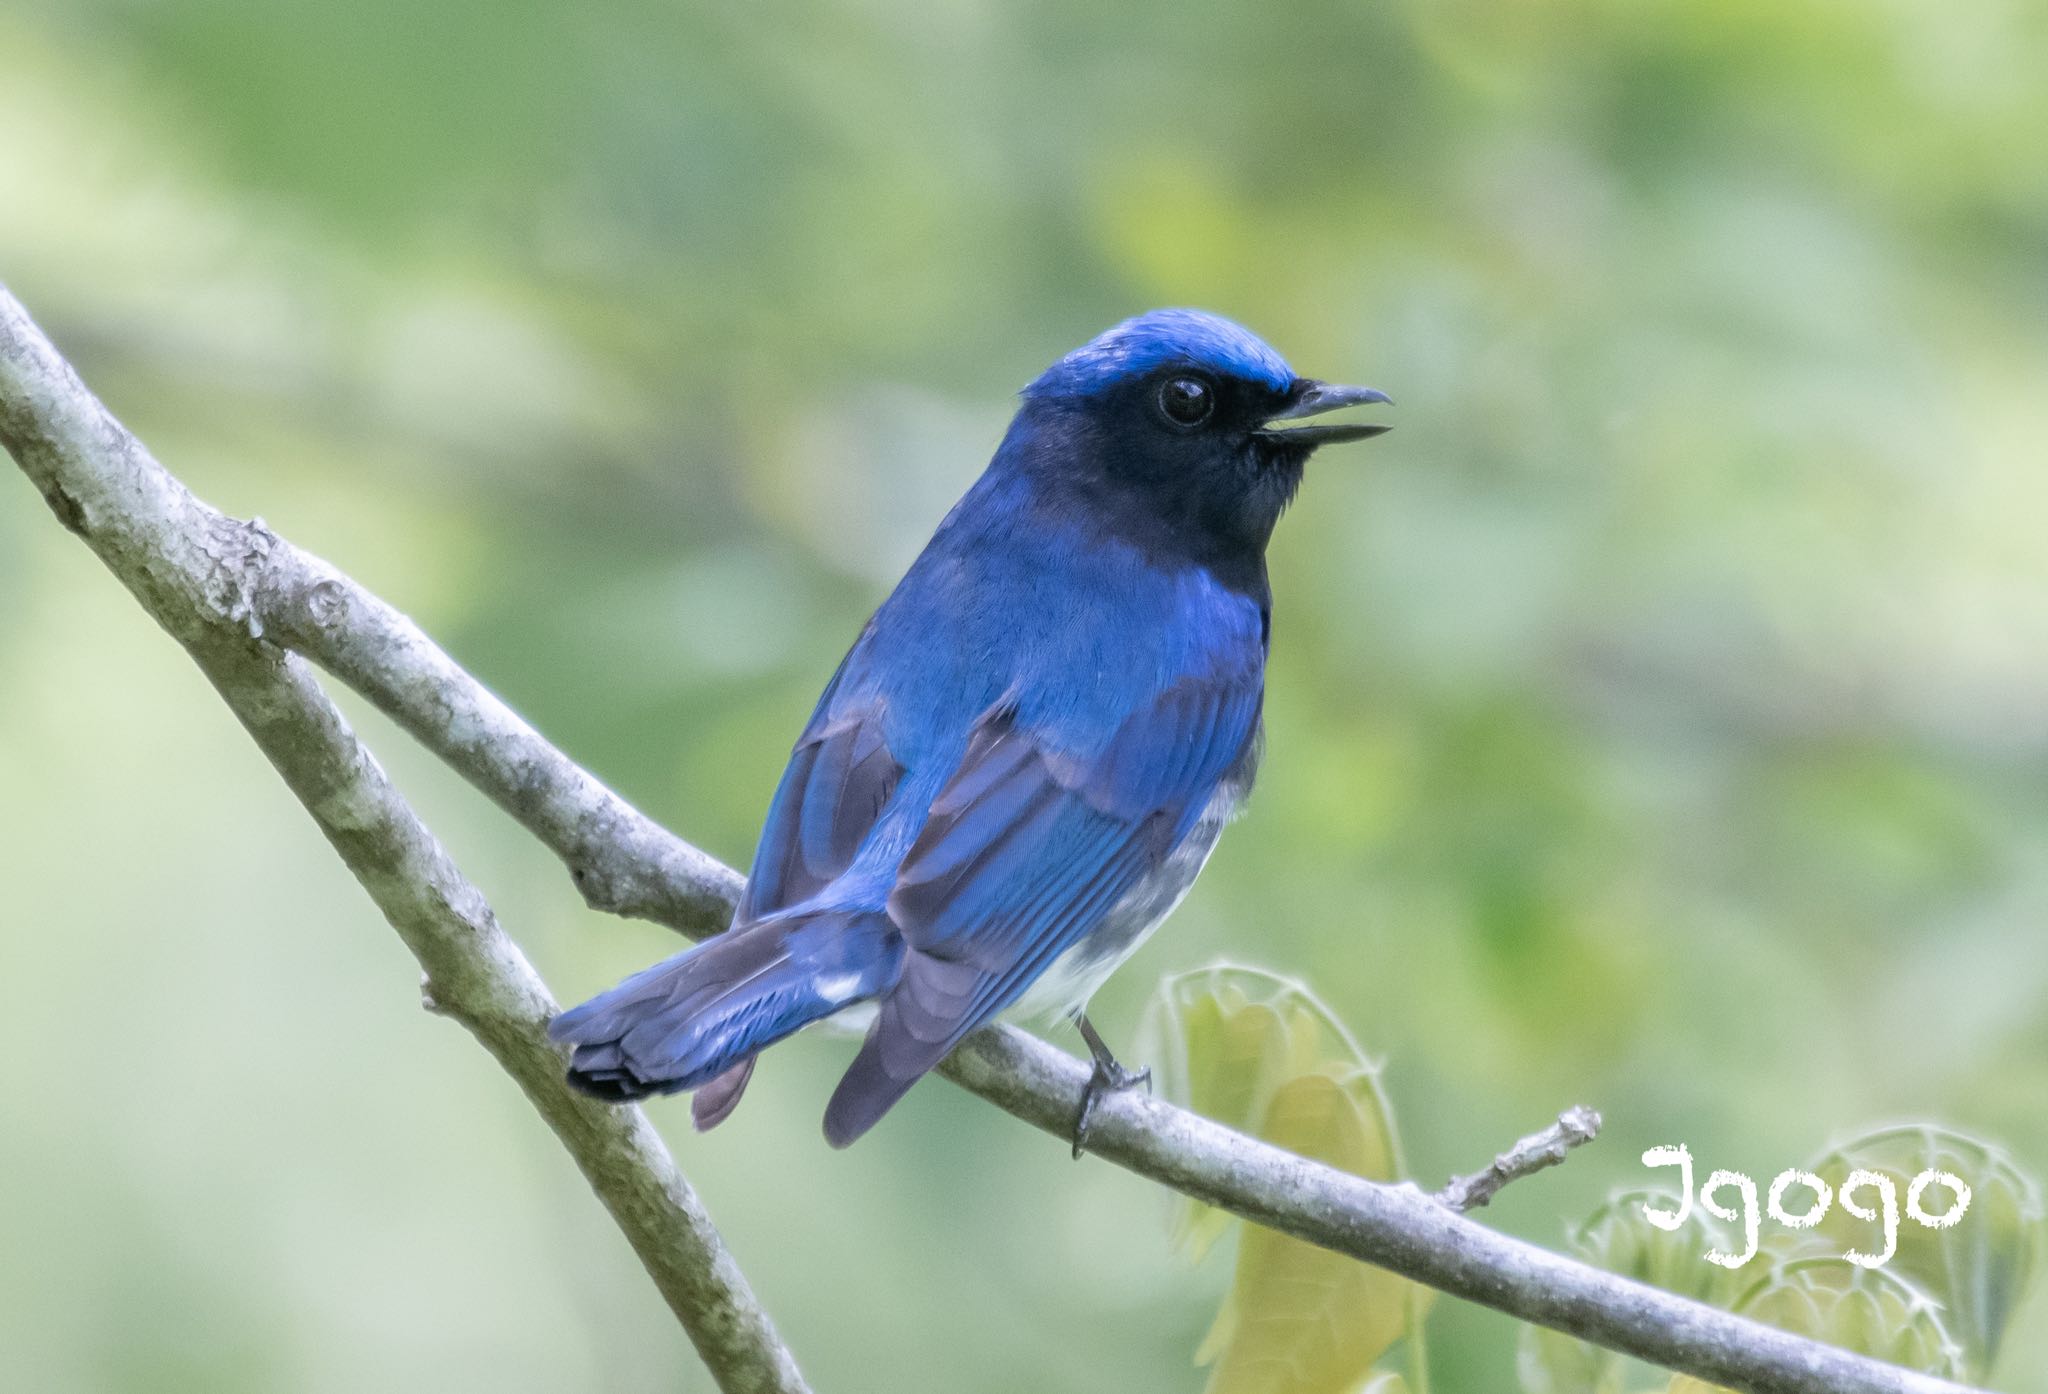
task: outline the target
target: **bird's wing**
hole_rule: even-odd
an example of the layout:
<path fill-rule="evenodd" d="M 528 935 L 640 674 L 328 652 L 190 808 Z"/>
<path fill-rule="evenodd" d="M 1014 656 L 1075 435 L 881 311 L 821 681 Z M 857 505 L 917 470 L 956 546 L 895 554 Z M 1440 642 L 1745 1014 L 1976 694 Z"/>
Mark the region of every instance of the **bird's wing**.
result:
<path fill-rule="evenodd" d="M 1085 759 L 1062 753 L 1001 706 L 980 718 L 960 766 L 932 805 L 928 820 L 903 862 L 888 908 L 909 946 L 900 983 L 882 1000 L 876 1022 L 827 1110 L 826 1136 L 838 1146 L 856 1138 L 965 1035 L 1011 1002 L 1066 949 L 1081 939 L 1180 842 L 1255 736 L 1263 685 L 1256 671 L 1179 681 L 1125 720 L 1106 747 Z"/>
<path fill-rule="evenodd" d="M 735 922 L 742 924 L 809 897 L 845 872 L 895 789 L 904 769 L 887 746 L 882 724 L 883 700 L 878 694 L 864 701 L 846 693 L 848 671 L 861 659 L 868 639 L 864 634 L 821 697 L 812 720 L 796 744 L 770 806 Z"/>
<path fill-rule="evenodd" d="M 809 724 L 798 740 L 772 800 L 734 922 L 737 927 L 808 898 L 845 872 L 896 788 L 904 770 L 884 739 L 881 694 L 863 694 L 859 680 L 848 675 L 862 669 L 874 632 L 871 624 L 847 655 L 822 694 Z M 751 1077 L 757 1056 L 749 1055 L 696 1091 L 692 1101 L 693 1118 L 700 1131 L 716 1125 L 736 1107 Z"/>

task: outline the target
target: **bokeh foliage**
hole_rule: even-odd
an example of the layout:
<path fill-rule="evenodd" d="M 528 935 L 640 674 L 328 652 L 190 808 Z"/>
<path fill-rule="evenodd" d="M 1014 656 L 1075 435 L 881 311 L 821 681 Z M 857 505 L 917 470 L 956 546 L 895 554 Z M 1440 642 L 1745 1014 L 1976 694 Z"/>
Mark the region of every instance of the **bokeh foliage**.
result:
<path fill-rule="evenodd" d="M 485 5 L 473 0 L 11 0 L 0 28 L 0 271 L 158 454 L 213 502 L 263 517 L 404 606 L 539 725 L 644 806 L 730 860 L 743 860 L 789 740 L 855 627 L 993 446 L 1012 390 L 1063 348 L 1148 304 L 1198 303 L 1244 318 L 1307 371 L 1379 385 L 1399 399 L 1393 436 L 1319 465 L 1275 543 L 1275 645 L 1262 787 L 1191 900 L 1098 1005 L 1117 1044 L 1160 977 L 1230 952 L 1298 975 L 1381 1050 L 1417 1177 L 1461 1171 L 1569 1102 L 1602 1108 L 1603 1143 L 1489 1209 L 1489 1220 L 1542 1241 L 1645 1175 L 1632 1159 L 1662 1142 L 1764 1178 L 1869 1118 L 1932 1118 L 2048 1159 L 2048 552 L 2038 544 L 2048 453 L 2047 11 L 2034 4 L 1822 0 L 1043 4 Z M 195 675 L 19 484 L 0 483 L 0 918 L 0 1194 L 0 1353 L 37 1389 L 674 1388 L 688 1350 L 522 1103 L 465 1040 L 417 1012 L 407 960 Z M 777 1053 L 732 1125 L 705 1140 L 658 1114 L 821 1388 L 1178 1389 L 1228 1274 L 1174 1264 L 1147 1187 L 1057 1152 L 947 1089 L 922 1088 L 861 1148 L 829 1155 L 816 1122 L 844 1043 L 805 1040 Z M 673 947 L 663 933 L 585 914 L 549 859 L 374 719 L 367 731 L 563 994 L 587 993 Z M 1446 1302 L 1429 1317 L 1436 1390 L 1498 1389 L 1518 1339 L 1511 1322 Z M 2039 1288 L 2006 1322 L 1996 1387 L 2048 1394 L 2048 1303 Z"/>

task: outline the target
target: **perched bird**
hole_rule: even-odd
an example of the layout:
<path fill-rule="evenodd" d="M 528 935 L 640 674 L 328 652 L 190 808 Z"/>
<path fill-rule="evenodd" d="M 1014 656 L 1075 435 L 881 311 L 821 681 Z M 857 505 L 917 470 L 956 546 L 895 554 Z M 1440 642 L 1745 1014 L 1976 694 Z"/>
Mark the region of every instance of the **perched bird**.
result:
<path fill-rule="evenodd" d="M 1298 377 L 1272 348 L 1237 324 L 1204 312 L 1168 309 L 1127 320 L 1056 362 L 1030 385 L 995 456 L 860 634 L 819 700 L 775 793 L 731 928 L 555 1018 L 550 1035 L 573 1048 L 570 1082 L 611 1101 L 690 1090 L 696 1126 L 711 1128 L 736 1106 L 760 1051 L 809 1024 L 852 1010 L 871 1016 L 864 1042 L 827 1106 L 823 1130 L 834 1147 L 856 1140 L 968 1033 L 998 1014 L 1070 1013 L 1096 1061 L 1075 1137 L 1077 1155 L 1097 1093 L 1144 1079 L 1117 1064 L 1082 1010 L 1096 988 L 1182 899 L 1250 785 L 1258 761 L 1271 599 L 1263 553 L 1317 446 L 1378 435 L 1376 424 L 1277 425 L 1387 396 Z"/>

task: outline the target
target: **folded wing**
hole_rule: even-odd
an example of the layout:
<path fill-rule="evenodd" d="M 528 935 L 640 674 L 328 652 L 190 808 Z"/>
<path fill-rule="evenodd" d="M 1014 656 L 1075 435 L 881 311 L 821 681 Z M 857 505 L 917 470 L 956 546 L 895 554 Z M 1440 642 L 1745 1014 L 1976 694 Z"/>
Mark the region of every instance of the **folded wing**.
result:
<path fill-rule="evenodd" d="M 1015 1000 L 1058 956 L 1097 927 L 1122 898 L 1165 861 L 1254 740 L 1261 695 L 1259 675 L 1183 679 L 1128 718 L 1103 750 L 1081 759 L 1057 749 L 1020 723 L 1014 710 L 999 706 L 980 718 L 960 766 L 932 805 L 929 817 L 903 863 L 887 908 L 909 947 L 898 985 L 883 998 L 869 1036 L 827 1108 L 826 1135 L 841 1147 L 860 1135 L 965 1035 Z"/>
<path fill-rule="evenodd" d="M 882 699 L 848 703 L 841 690 L 849 667 L 861 660 L 868 638 L 864 634 L 823 694 L 811 722 L 796 744 L 770 806 L 747 883 L 735 915 L 734 929 L 741 929 L 763 916 L 809 898 L 845 872 L 897 787 L 903 770 L 883 738 Z M 716 1126 L 739 1104 L 758 1057 L 751 1053 L 696 1091 L 692 1099 L 693 1120 L 700 1130 Z"/>

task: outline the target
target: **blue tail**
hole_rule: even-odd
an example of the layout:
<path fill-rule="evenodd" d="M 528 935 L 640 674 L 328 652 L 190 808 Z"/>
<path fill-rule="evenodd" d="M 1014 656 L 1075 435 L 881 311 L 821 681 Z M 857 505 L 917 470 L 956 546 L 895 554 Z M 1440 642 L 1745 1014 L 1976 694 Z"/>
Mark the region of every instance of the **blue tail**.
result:
<path fill-rule="evenodd" d="M 899 975 L 904 950 L 901 938 L 884 913 L 831 911 L 795 917 L 769 919 L 721 934 L 627 979 L 617 987 L 552 1019 L 550 1038 L 574 1046 L 568 1082 L 595 1097 L 616 1101 L 703 1088 L 695 1111 L 699 1127 L 713 1126 L 739 1101 L 756 1053 L 812 1022 L 885 991 Z"/>

